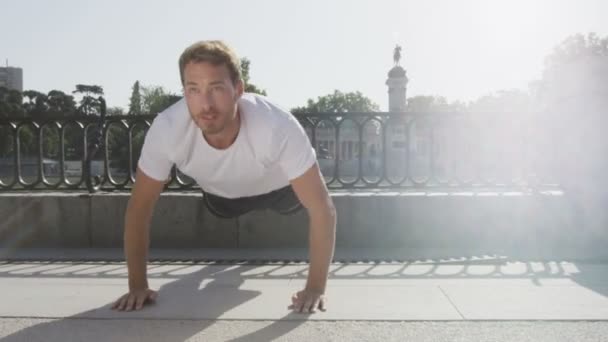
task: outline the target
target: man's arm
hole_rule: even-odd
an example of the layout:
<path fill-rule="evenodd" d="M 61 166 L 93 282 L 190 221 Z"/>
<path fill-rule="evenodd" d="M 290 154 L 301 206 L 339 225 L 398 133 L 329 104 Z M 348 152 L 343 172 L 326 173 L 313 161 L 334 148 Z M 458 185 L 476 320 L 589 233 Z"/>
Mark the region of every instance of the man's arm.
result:
<path fill-rule="evenodd" d="M 128 270 L 129 293 L 123 296 L 114 304 L 113 308 L 121 310 L 125 310 L 140 309 L 147 299 L 154 299 L 157 294 L 153 291 L 149 290 L 147 279 L 147 265 L 149 242 L 149 227 L 155 205 L 164 187 L 164 182 L 158 181 L 148 176 L 138 168 L 136 176 L 136 180 L 128 204 L 125 216 L 124 241 L 124 249 Z"/>
<path fill-rule="evenodd" d="M 310 222 L 309 236 L 310 266 L 305 290 L 302 291 L 306 298 L 294 298 L 294 305 L 298 306 L 297 300 L 300 306 L 295 308 L 299 311 L 313 311 L 319 306 L 322 310 L 324 305 L 322 296 L 325 292 L 330 263 L 333 258 L 335 245 L 336 211 L 316 161 L 315 164 L 302 175 L 292 180 L 291 185 L 299 200 L 308 211 Z"/>

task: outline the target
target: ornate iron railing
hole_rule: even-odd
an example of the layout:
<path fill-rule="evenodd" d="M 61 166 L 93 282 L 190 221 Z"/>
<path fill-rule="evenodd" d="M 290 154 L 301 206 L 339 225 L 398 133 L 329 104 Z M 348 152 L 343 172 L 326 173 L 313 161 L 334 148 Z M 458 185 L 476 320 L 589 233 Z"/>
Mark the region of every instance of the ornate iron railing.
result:
<path fill-rule="evenodd" d="M 502 113 L 313 113 L 296 115 L 306 130 L 315 149 L 321 170 L 330 189 L 418 189 L 528 188 L 552 183 L 548 176 L 541 176 L 535 165 L 534 136 L 527 116 Z M 101 98 L 101 116 L 81 116 L 35 119 L 31 118 L 0 118 L 0 191 L 41 190 L 77 190 L 98 191 L 129 190 L 134 182 L 137 161 L 145 134 L 155 116 L 149 115 L 125 116 L 106 116 L 105 103 Z M 197 190 L 198 186 L 191 179 L 174 168 L 165 189 L 172 191 Z"/>

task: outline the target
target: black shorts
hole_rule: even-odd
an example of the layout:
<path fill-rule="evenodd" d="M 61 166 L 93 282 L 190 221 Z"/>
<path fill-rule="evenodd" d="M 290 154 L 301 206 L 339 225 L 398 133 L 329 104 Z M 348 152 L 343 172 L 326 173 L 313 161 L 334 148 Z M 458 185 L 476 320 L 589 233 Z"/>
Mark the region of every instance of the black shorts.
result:
<path fill-rule="evenodd" d="M 287 186 L 280 189 L 265 194 L 248 197 L 243 197 L 232 199 L 222 197 L 203 191 L 203 201 L 210 212 L 219 217 L 224 218 L 234 218 L 254 210 L 260 210 L 269 209 L 284 215 L 294 214 L 303 208 L 303 207 L 293 190 L 291 186 Z"/>

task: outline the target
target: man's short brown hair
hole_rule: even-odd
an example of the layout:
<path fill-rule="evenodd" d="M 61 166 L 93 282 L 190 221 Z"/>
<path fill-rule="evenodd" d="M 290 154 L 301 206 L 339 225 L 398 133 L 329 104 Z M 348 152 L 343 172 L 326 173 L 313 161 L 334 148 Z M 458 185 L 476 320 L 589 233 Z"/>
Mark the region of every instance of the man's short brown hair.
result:
<path fill-rule="evenodd" d="M 223 64 L 226 65 L 230 73 L 231 80 L 235 84 L 242 79 L 240 64 L 240 62 L 235 52 L 223 42 L 218 40 L 210 40 L 208 41 L 199 41 L 186 48 L 180 57 L 179 61 L 180 75 L 182 83 L 183 85 L 185 83 L 184 76 L 184 70 L 186 65 L 191 62 L 199 63 L 202 62 L 207 62 L 213 65 L 218 66 Z"/>

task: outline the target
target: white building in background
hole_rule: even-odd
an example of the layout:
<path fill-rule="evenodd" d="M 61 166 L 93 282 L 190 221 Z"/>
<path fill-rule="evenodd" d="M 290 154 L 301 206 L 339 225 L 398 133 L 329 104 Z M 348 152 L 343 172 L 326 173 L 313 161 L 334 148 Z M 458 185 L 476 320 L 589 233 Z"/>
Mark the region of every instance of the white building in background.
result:
<path fill-rule="evenodd" d="M 5 87 L 9 89 L 17 90 L 21 92 L 23 91 L 23 69 L 15 67 L 10 67 L 0 67 L 0 87 Z"/>

